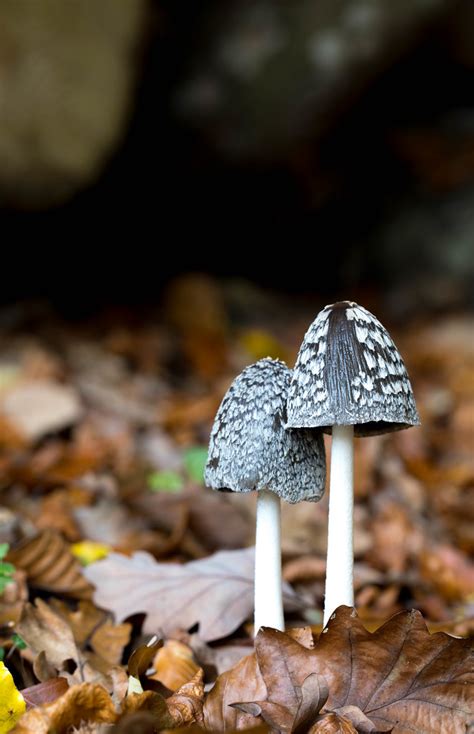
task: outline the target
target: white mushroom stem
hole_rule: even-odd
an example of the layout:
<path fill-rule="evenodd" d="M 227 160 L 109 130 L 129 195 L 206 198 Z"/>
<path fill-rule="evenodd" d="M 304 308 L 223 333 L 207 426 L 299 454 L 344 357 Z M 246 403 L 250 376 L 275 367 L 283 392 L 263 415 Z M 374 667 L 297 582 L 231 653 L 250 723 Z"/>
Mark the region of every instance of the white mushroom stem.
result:
<path fill-rule="evenodd" d="M 324 618 L 324 625 L 326 625 L 333 611 L 340 605 L 354 606 L 353 577 L 353 443 L 354 431 L 353 426 L 333 426 L 332 431 L 328 531 L 328 539 Z"/>
<path fill-rule="evenodd" d="M 281 512 L 279 496 L 268 490 L 258 490 L 257 495 L 256 527 L 255 570 L 255 603 L 254 634 L 256 635 L 261 626 L 271 627 L 283 631 L 284 625 L 282 594 L 281 545 Z"/>

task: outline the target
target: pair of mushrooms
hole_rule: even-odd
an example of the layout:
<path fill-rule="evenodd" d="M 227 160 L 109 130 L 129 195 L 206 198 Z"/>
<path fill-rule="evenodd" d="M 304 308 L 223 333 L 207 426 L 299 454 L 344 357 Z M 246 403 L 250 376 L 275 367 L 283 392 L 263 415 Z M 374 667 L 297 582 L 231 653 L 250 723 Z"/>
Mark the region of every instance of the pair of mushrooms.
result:
<path fill-rule="evenodd" d="M 266 358 L 246 368 L 233 382 L 219 407 L 211 434 L 205 477 L 207 486 L 217 490 L 243 492 L 258 490 L 256 527 L 255 584 L 255 635 L 262 625 L 284 630 L 282 593 L 280 534 L 280 497 L 290 503 L 320 500 L 324 492 L 326 469 L 322 432 L 332 433 L 327 562 L 324 613 L 324 625 L 338 605 L 353 606 L 353 437 L 380 434 L 420 424 L 409 379 L 402 359 L 388 332 L 370 312 L 353 302 L 345 301 L 326 306 L 318 315 L 305 334 L 293 372 L 281 361 Z"/>

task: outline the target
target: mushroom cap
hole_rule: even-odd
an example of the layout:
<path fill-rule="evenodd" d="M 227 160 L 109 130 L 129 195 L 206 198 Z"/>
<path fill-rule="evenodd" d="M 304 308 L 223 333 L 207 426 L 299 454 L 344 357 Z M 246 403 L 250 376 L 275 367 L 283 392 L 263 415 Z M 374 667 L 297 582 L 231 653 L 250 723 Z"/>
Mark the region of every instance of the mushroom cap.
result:
<path fill-rule="evenodd" d="M 325 481 L 325 454 L 322 433 L 305 430 L 285 430 L 286 416 L 286 401 L 291 378 L 291 371 L 282 361 L 265 358 L 248 367 L 235 379 L 224 397 L 216 415 L 210 439 L 208 459 L 205 472 L 205 482 L 212 489 L 223 491 L 248 492 L 254 490 L 269 489 L 291 504 L 305 500 L 317 501 L 323 496 Z"/>
<path fill-rule="evenodd" d="M 345 301 L 326 306 L 318 315 L 307 331 L 298 355 L 289 392 L 287 408 L 288 413 L 287 428 L 318 427 L 330 433 L 333 425 L 353 425 L 356 436 L 374 435 L 406 428 L 420 423 L 409 378 L 402 358 L 389 334 L 379 321 L 369 311 L 353 302 Z"/>

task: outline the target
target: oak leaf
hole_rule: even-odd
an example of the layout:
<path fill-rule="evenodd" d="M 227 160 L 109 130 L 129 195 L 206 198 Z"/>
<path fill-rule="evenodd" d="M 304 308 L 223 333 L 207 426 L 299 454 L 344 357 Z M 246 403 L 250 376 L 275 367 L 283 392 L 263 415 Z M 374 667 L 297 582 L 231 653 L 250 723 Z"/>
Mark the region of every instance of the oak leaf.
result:
<path fill-rule="evenodd" d="M 86 568 L 83 573 L 96 587 L 94 601 L 99 606 L 113 611 L 119 622 L 136 613 L 147 613 L 143 631 L 153 633 L 159 630 L 164 636 L 179 628 L 188 629 L 199 622 L 199 636 L 207 642 L 227 636 L 252 614 L 253 604 L 254 547 L 241 550 L 219 552 L 208 557 L 181 565 L 173 563 L 158 563 L 149 553 L 137 552 L 130 558 L 113 552 L 109 557 Z M 293 607 L 298 606 L 299 599 L 286 584 L 285 597 Z"/>
<path fill-rule="evenodd" d="M 247 701 L 247 714 L 252 712 L 266 718 L 279 731 L 291 731 L 298 727 L 298 707 L 303 699 L 302 690 L 309 676 L 316 674 L 319 686 L 325 678 L 329 689 L 329 698 L 320 712 L 308 709 L 305 726 L 312 722 L 311 732 L 391 732 L 398 734 L 437 734 L 441 731 L 451 734 L 463 734 L 474 716 L 474 640 L 454 638 L 444 633 L 430 635 L 420 613 L 416 611 L 402 612 L 393 617 L 374 633 L 367 632 L 353 609 L 341 606 L 335 613 L 313 649 L 306 649 L 288 635 L 265 627 L 256 638 L 256 653 L 231 671 L 219 677 L 204 706 L 206 726 L 216 721 L 208 712 L 214 713 L 219 706 Z M 253 664 L 260 675 L 260 685 L 252 684 L 248 672 Z M 259 695 L 243 698 L 241 693 L 259 687 Z"/>

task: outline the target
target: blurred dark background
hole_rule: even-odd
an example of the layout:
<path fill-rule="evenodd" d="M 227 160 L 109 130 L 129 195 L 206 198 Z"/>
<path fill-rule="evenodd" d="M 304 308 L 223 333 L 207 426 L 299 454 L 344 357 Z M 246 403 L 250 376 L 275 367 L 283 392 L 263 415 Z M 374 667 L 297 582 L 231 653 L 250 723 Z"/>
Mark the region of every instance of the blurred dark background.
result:
<path fill-rule="evenodd" d="M 472 0 L 228 0 L 224 3 L 214 0 L 69 0 L 4 0 L 0 5 L 0 223 L 2 235 L 2 302 L 44 297 L 69 314 L 89 313 L 109 302 L 129 304 L 157 302 L 166 283 L 180 273 L 196 270 L 227 277 L 242 276 L 277 290 L 325 295 L 378 290 L 394 304 L 404 300 L 410 309 L 450 309 L 474 305 L 474 10 Z"/>

